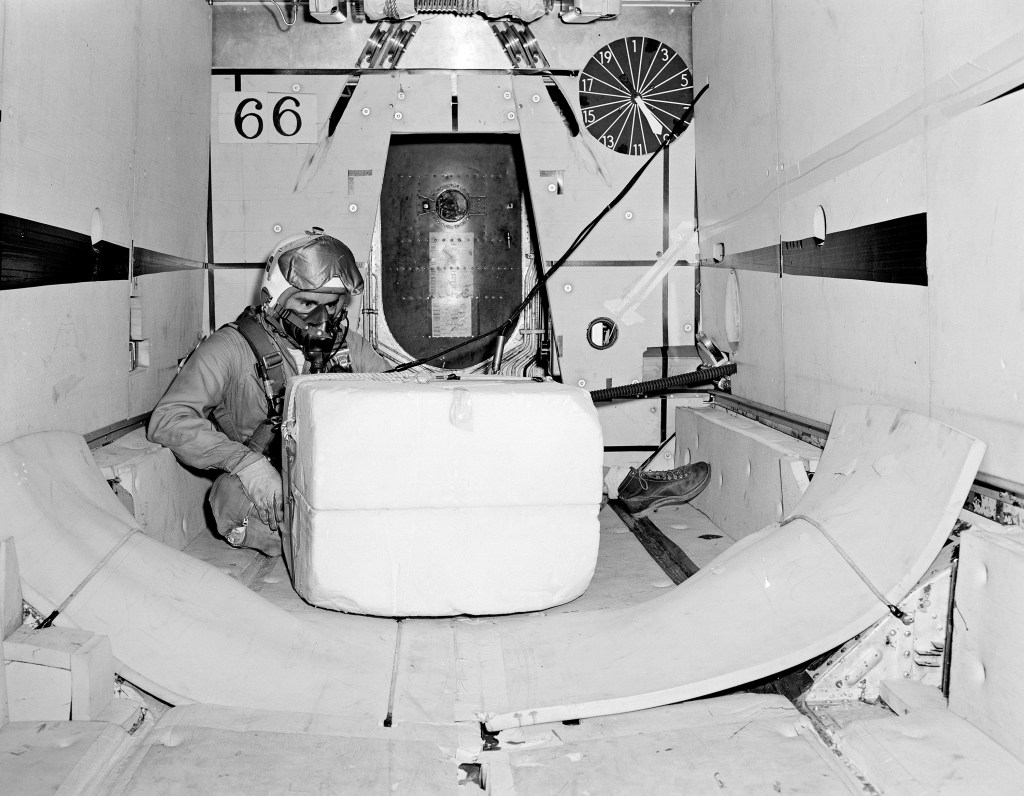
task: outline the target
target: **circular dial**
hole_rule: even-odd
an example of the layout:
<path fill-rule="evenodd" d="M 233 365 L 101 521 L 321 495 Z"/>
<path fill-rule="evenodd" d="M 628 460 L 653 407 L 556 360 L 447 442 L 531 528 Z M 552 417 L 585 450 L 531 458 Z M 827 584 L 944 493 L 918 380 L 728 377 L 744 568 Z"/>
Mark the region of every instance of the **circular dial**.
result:
<path fill-rule="evenodd" d="M 579 75 L 579 93 L 583 122 L 590 133 L 603 145 L 616 152 L 631 155 L 644 155 L 653 152 L 672 131 L 693 102 L 692 78 L 689 67 L 671 47 L 654 39 L 645 37 L 628 37 L 613 41 L 597 51 Z"/>

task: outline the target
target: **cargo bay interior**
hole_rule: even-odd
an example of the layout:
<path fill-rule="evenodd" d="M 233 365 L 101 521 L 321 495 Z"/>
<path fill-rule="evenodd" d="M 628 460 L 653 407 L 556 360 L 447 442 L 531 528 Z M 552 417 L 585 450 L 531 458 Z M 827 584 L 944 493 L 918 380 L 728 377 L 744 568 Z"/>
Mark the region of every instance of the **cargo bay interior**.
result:
<path fill-rule="evenodd" d="M 260 792 L 592 792 L 1020 793 L 1024 779 L 1024 690 L 1015 665 L 1023 652 L 1024 488 L 1021 333 L 1024 329 L 1019 133 L 1024 107 L 1024 11 L 1011 2 L 756 0 L 538 2 L 91 0 L 57 6 L 7 0 L 0 7 L 0 317 L 5 321 L 0 365 L 0 612 L 0 781 L 13 793 Z M 229 546 L 212 529 L 205 504 L 213 474 L 189 469 L 145 435 L 149 415 L 197 343 L 258 299 L 267 257 L 278 241 L 317 225 L 350 246 L 366 286 L 349 309 L 349 322 L 396 371 L 384 377 L 313 375 L 293 379 L 285 412 L 292 498 L 284 559 Z M 631 466 L 667 471 L 699 460 L 711 465 L 711 482 L 697 497 L 634 516 L 615 495 Z"/>

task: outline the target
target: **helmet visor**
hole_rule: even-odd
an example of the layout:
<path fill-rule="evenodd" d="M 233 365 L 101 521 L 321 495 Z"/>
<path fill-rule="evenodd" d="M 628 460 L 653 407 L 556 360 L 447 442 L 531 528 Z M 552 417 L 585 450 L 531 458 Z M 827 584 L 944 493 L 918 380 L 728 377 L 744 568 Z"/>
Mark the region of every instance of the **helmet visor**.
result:
<path fill-rule="evenodd" d="M 301 242 L 293 248 L 281 253 L 277 264 L 288 283 L 298 290 L 328 290 L 332 292 L 347 292 L 354 295 L 362 292 L 363 281 L 350 250 L 341 242 L 327 235 L 319 235 Z"/>

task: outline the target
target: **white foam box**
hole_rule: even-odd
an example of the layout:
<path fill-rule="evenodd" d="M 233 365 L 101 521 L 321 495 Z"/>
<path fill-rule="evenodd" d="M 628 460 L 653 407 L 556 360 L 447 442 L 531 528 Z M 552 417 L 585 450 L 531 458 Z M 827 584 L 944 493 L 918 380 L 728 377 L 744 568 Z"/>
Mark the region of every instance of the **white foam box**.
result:
<path fill-rule="evenodd" d="M 296 592 L 313 605 L 351 612 L 385 616 L 485 615 L 540 610 L 572 600 L 584 592 L 594 572 L 598 550 L 603 441 L 597 414 L 587 391 L 553 382 L 472 376 L 455 381 L 389 374 L 300 376 L 289 383 L 284 421 L 285 475 L 291 501 L 285 547 Z"/>

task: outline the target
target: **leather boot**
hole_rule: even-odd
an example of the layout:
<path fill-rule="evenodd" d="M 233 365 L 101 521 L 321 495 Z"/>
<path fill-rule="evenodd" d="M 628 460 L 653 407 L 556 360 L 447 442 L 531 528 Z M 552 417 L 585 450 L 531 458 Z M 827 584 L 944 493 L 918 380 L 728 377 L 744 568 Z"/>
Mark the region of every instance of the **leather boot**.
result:
<path fill-rule="evenodd" d="M 628 510 L 635 515 L 644 515 L 661 506 L 684 503 L 696 496 L 706 487 L 710 480 L 710 466 L 705 462 L 697 462 L 674 469 L 662 471 L 639 471 L 632 467 L 618 489 L 619 498 Z"/>

